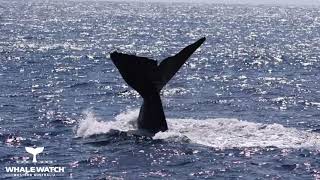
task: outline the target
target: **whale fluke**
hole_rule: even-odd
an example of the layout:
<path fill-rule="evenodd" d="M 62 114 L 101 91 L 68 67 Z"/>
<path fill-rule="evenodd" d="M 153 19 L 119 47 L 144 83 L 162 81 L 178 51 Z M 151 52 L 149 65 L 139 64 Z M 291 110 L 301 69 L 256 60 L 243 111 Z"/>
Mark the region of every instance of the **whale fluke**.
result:
<path fill-rule="evenodd" d="M 126 54 L 115 51 L 110 54 L 110 57 L 116 67 L 127 84 L 137 91 L 143 98 L 143 103 L 141 107 L 137 122 L 138 124 L 138 128 L 149 132 L 154 134 L 160 131 L 164 131 L 168 130 L 160 96 L 161 89 L 165 86 L 181 67 L 186 61 L 201 45 L 206 39 L 205 36 L 194 43 L 186 47 L 174 56 L 164 59 L 158 66 L 156 61 L 146 57 L 142 57 L 131 55 Z"/>
<path fill-rule="evenodd" d="M 33 161 L 31 162 L 36 163 L 37 162 L 36 155 L 42 152 L 43 152 L 44 148 L 45 147 L 39 147 L 35 148 L 31 147 L 25 147 L 25 150 L 29 153 L 33 155 Z"/>

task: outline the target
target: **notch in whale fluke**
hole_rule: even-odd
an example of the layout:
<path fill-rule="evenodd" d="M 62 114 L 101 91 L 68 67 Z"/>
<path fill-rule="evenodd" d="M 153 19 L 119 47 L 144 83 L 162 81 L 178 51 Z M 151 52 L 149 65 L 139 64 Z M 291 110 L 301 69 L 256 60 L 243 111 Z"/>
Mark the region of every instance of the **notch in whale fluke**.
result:
<path fill-rule="evenodd" d="M 169 57 L 165 59 L 158 65 L 156 61 L 153 60 L 146 57 L 142 57 L 120 53 L 115 51 L 110 54 L 111 59 L 119 71 L 126 83 L 138 92 L 143 98 L 143 104 L 142 104 L 137 122 L 138 124 L 138 128 L 151 133 L 154 134 L 160 131 L 165 131 L 168 129 L 163 110 L 162 103 L 160 97 L 160 93 L 161 89 L 165 86 L 181 67 L 186 61 L 201 45 L 206 39 L 205 36 L 194 43 L 186 47 L 174 56 Z"/>

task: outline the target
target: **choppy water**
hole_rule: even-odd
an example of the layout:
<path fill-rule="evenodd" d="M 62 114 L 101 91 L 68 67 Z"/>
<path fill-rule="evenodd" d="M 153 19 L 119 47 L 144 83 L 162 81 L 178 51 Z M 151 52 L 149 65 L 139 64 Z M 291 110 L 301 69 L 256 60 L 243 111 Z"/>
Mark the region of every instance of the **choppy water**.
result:
<path fill-rule="evenodd" d="M 319 82 L 320 58 L 320 12 L 318 7 L 297 7 L 164 3 L 111 2 L 99 1 L 1 1 L 0 10 L 0 145 L 1 178 L 7 177 L 5 166 L 22 166 L 17 161 L 31 161 L 32 156 L 24 150 L 25 146 L 44 146 L 44 152 L 38 155 L 37 159 L 53 161 L 53 165 L 66 167 L 66 172 L 59 178 L 92 179 L 112 178 L 127 179 L 204 179 L 320 179 L 320 86 Z M 177 52 L 182 48 L 205 34 L 207 40 L 162 92 L 163 102 L 169 128 L 169 132 L 159 133 L 152 140 L 129 136 L 121 132 L 133 128 L 130 123 L 137 115 L 141 99 L 131 88 L 126 85 L 109 59 L 108 53 L 114 49 L 160 60 Z"/>

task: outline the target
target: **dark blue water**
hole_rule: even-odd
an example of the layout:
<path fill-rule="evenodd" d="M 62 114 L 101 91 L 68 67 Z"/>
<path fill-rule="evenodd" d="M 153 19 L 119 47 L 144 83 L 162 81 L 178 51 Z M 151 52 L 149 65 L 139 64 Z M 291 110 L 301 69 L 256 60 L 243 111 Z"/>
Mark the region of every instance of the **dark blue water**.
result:
<path fill-rule="evenodd" d="M 320 83 L 320 10 L 316 7 L 251 6 L 204 4 L 117 2 L 93 1 L 8 1 L 0 0 L 0 147 L 1 177 L 16 179 L 4 171 L 6 166 L 21 166 L 17 161 L 31 161 L 32 156 L 25 151 L 26 146 L 45 147 L 44 151 L 36 157 L 40 160 L 52 161 L 50 165 L 66 167 L 66 172 L 58 175 L 60 179 L 74 178 L 79 179 L 233 179 L 320 179 Z M 109 53 L 113 50 L 145 56 L 159 60 L 176 53 L 184 47 L 205 35 L 207 40 L 162 92 L 164 107 L 170 131 L 158 134 L 152 139 L 134 137 L 122 132 L 133 128 L 128 121 L 135 120 L 141 100 L 137 93 L 127 86 L 110 60 Z"/>

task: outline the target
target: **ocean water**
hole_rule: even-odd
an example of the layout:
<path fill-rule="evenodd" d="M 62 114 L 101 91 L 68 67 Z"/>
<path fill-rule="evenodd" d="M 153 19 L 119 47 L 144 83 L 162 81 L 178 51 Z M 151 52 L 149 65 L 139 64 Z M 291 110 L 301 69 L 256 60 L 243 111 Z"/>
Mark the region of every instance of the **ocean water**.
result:
<path fill-rule="evenodd" d="M 15 166 L 54 166 L 65 167 L 65 173 L 47 174 L 53 179 L 252 179 L 320 179 L 320 75 L 320 11 L 318 7 L 269 6 L 174 3 L 83 1 L 36 1 L 0 0 L 0 178 L 15 179 L 4 167 Z M 176 53 L 202 36 L 206 36 L 207 40 L 168 84 L 161 93 L 169 130 L 156 134 L 154 138 L 144 138 L 127 135 L 124 131 L 133 129 L 132 122 L 137 116 L 142 100 L 137 93 L 125 84 L 109 57 L 109 52 L 115 50 L 152 58 L 159 61 Z M 32 155 L 25 151 L 25 147 L 44 147 L 44 151 L 36 156 L 39 162 L 31 163 Z M 49 177 L 32 177 L 19 173 L 26 179 L 40 179 Z"/>

